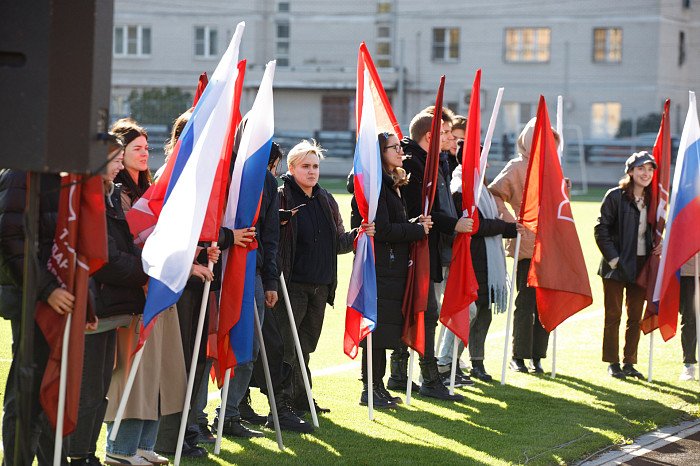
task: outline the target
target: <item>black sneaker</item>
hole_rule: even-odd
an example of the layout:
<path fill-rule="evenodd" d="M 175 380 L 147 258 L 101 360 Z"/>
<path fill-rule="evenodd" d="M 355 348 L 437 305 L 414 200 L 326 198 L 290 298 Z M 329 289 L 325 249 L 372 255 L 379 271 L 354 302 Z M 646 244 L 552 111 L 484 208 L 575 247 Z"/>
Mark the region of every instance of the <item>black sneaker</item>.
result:
<path fill-rule="evenodd" d="M 638 371 L 634 368 L 633 364 L 623 364 L 622 369 L 623 374 L 628 377 L 636 378 L 636 379 L 640 380 L 644 379 L 644 378 L 643 374 Z"/>
<path fill-rule="evenodd" d="M 251 406 L 250 401 L 251 401 L 249 391 L 240 402 L 238 407 L 241 421 L 243 421 L 253 425 L 265 425 L 267 418 L 264 416 L 256 413 Z"/>
<path fill-rule="evenodd" d="M 377 390 L 373 390 L 373 407 L 377 409 L 393 409 L 397 408 L 397 404 L 382 396 Z M 360 403 L 359 401 L 360 406 L 368 406 L 368 397 L 369 397 L 367 389 L 363 389 L 361 396 Z"/>
<path fill-rule="evenodd" d="M 375 392 L 386 399 L 396 404 L 402 404 L 403 400 L 398 396 L 393 396 L 386 388 L 383 383 L 379 383 L 375 389 Z"/>
<path fill-rule="evenodd" d="M 461 401 L 465 398 L 461 395 L 456 393 L 451 396 L 448 390 L 442 383 L 438 382 L 436 383 L 423 383 L 419 391 L 419 395 L 443 400 L 452 401 Z"/>
<path fill-rule="evenodd" d="M 294 403 L 294 407 L 295 411 L 301 410 L 304 411 L 310 411 L 308 401 L 305 397 L 304 399 L 298 400 Z M 323 408 L 318 405 L 315 399 L 313 399 L 313 403 L 317 414 L 322 413 L 329 413 L 331 410 L 327 408 Z"/>
<path fill-rule="evenodd" d="M 205 424 L 198 424 L 199 432 L 198 443 L 207 444 L 211 444 L 215 443 L 216 439 L 215 437 L 209 428 L 209 426 Z"/>
<path fill-rule="evenodd" d="M 485 382 L 490 382 L 493 380 L 492 376 L 488 374 L 483 366 L 475 365 L 474 364 L 472 368 L 470 371 L 470 375 L 479 379 Z"/>
<path fill-rule="evenodd" d="M 280 430 L 283 430 L 304 433 L 310 433 L 314 431 L 314 427 L 312 423 L 300 419 L 294 412 L 287 398 L 283 397 L 277 401 L 277 412 Z M 264 427 L 275 430 L 272 413 L 267 416 L 267 421 Z"/>
<path fill-rule="evenodd" d="M 96 453 L 91 453 L 86 459 L 86 464 L 90 466 L 103 466 L 103 464 L 100 460 L 95 454 Z"/>
<path fill-rule="evenodd" d="M 263 432 L 253 430 L 249 429 L 242 425 L 240 419 L 226 418 L 225 417 L 223 427 L 223 435 L 228 436 L 234 436 L 244 438 L 264 437 Z M 218 426 L 218 418 L 215 418 L 214 422 L 212 426 L 215 430 Z"/>
<path fill-rule="evenodd" d="M 621 368 L 619 363 L 613 363 L 608 366 L 608 367 L 607 371 L 610 376 L 616 378 L 623 380 L 627 379 Z"/>

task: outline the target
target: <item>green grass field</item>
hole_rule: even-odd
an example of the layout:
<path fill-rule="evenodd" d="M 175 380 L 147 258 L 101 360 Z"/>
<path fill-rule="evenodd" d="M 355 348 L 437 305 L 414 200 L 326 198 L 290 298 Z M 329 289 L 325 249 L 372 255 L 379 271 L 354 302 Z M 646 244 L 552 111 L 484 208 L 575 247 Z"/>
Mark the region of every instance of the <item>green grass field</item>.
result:
<path fill-rule="evenodd" d="M 665 343 L 655 336 L 654 381 L 620 381 L 607 376 L 601 354 L 603 320 L 601 283 L 596 273 L 600 256 L 593 239 L 592 228 L 605 190 L 597 189 L 584 197 L 574 198 L 572 205 L 594 295 L 594 304 L 566 321 L 557 330 L 557 377 L 507 373 L 507 384 L 477 382 L 474 386 L 456 389 L 466 397 L 463 403 L 450 403 L 413 396 L 411 406 L 402 405 L 394 412 L 376 412 L 374 421 L 368 421 L 367 409 L 358 405 L 360 395 L 359 362 L 348 359 L 342 351 L 345 304 L 352 254 L 341 256 L 339 263 L 339 284 L 335 308 L 328 308 L 319 348 L 311 357 L 311 370 L 329 369 L 330 374 L 314 376 L 314 395 L 321 406 L 332 408 L 332 412 L 319 417 L 320 427 L 313 434 L 282 433 L 286 449 L 279 452 L 273 431 L 266 430 L 264 439 L 246 440 L 224 438 L 220 457 L 213 456 L 213 445 L 208 459 L 193 461 L 185 460 L 182 464 L 285 464 L 290 463 L 401 464 L 573 464 L 604 448 L 627 443 L 637 436 L 660 427 L 700 416 L 699 382 L 678 382 L 682 364 L 679 336 Z M 486 348 L 486 369 L 498 380 L 500 376 L 505 327 L 505 315 L 494 316 Z M 0 350 L 0 382 L 4 383 L 9 367 L 10 328 L 4 321 L 0 326 L 0 334 L 5 344 Z M 350 196 L 344 192 L 344 180 L 321 182 L 334 192 L 348 227 Z M 646 375 L 650 341 L 647 335 L 640 343 L 638 368 Z M 252 402 L 257 411 L 267 413 L 266 398 L 255 390 Z M 219 400 L 212 400 L 207 409 L 211 420 Z M 548 359 L 543 362 L 547 372 L 551 369 L 552 338 Z M 104 453 L 104 430 L 98 453 Z"/>

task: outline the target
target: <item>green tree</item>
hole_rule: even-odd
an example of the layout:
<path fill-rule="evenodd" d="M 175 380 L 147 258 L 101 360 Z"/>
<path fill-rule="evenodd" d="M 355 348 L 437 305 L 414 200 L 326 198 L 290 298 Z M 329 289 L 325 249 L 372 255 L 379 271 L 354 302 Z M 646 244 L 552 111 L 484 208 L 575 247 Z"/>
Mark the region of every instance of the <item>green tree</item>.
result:
<path fill-rule="evenodd" d="M 133 90 L 128 98 L 129 105 L 131 116 L 140 123 L 146 125 L 154 125 L 154 124 L 170 126 L 179 115 L 191 107 L 193 99 L 192 95 L 177 88 L 167 87 L 163 89 L 154 88 L 140 91 Z"/>
<path fill-rule="evenodd" d="M 638 118 L 636 124 L 636 134 L 647 133 L 656 133 L 658 132 L 662 116 L 660 113 L 649 113 L 648 115 Z M 621 121 L 616 138 L 626 137 L 632 137 L 632 119 L 626 119 Z"/>

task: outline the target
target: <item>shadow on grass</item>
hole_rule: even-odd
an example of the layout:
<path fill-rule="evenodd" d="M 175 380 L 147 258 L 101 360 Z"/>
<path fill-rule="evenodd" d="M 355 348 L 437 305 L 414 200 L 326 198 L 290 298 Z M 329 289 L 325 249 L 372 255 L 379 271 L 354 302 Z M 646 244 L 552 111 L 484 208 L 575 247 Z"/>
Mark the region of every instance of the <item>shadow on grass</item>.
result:
<path fill-rule="evenodd" d="M 320 427 L 314 433 L 302 435 L 283 431 L 285 452 L 276 451 L 274 431 L 266 430 L 266 440 L 227 439 L 237 446 L 231 451 L 222 450 L 219 457 L 197 460 L 192 464 L 250 464 L 264 462 L 278 464 L 302 462 L 315 464 L 342 463 L 384 464 L 388 463 L 479 464 L 505 463 L 552 464 L 571 463 L 629 436 L 636 436 L 653 428 L 655 423 L 670 423 L 684 412 L 651 399 L 639 400 L 625 392 L 622 385 L 612 382 L 608 385 L 583 380 L 565 375 L 536 379 L 531 375 L 510 375 L 509 385 L 477 382 L 475 386 L 458 389 L 465 397 L 464 402 L 454 403 L 415 396 L 410 407 L 402 405 L 396 410 L 377 410 L 374 423 L 366 420 L 366 408 L 353 408 L 357 400 L 353 397 L 345 401 L 350 416 L 326 415 L 319 417 Z M 690 402 L 694 392 L 660 382 L 652 390 L 664 390 Z M 540 388 L 555 395 L 541 394 Z M 351 392 L 355 387 L 347 386 L 342 388 Z"/>

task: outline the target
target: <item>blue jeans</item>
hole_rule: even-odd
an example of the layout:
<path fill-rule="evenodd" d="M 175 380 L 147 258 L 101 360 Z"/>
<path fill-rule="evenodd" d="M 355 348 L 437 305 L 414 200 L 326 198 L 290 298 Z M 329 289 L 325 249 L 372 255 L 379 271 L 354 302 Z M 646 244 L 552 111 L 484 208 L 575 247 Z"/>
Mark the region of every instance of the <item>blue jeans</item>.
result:
<path fill-rule="evenodd" d="M 255 362 L 259 349 L 259 344 L 256 333 L 253 343 L 253 359 L 246 363 L 236 366 L 234 370 L 234 374 L 229 383 L 227 400 L 224 417 L 226 419 L 232 418 L 236 419 L 240 419 L 240 413 L 238 407 L 248 388 L 252 375 Z M 261 326 L 264 318 L 265 296 L 261 276 L 256 274 L 255 289 L 255 298 L 256 306 Z M 217 416 L 219 416 L 221 406 L 216 409 Z M 222 400 L 223 398 L 223 388 L 222 390 Z"/>
<path fill-rule="evenodd" d="M 446 328 L 444 332 L 442 341 L 439 349 L 438 360 L 438 365 L 448 365 L 452 363 L 453 347 L 455 338 L 455 334 L 453 332 Z M 460 357 L 465 347 L 463 342 L 459 339 L 458 348 L 458 358 Z"/>
<path fill-rule="evenodd" d="M 159 421 L 135 419 L 123 419 L 119 428 L 116 440 L 112 442 L 109 438 L 114 424 L 113 422 L 107 423 L 107 435 L 106 450 L 107 454 L 114 454 L 128 456 L 132 456 L 136 454 L 137 449 L 152 451 L 154 447 L 158 430 Z"/>

